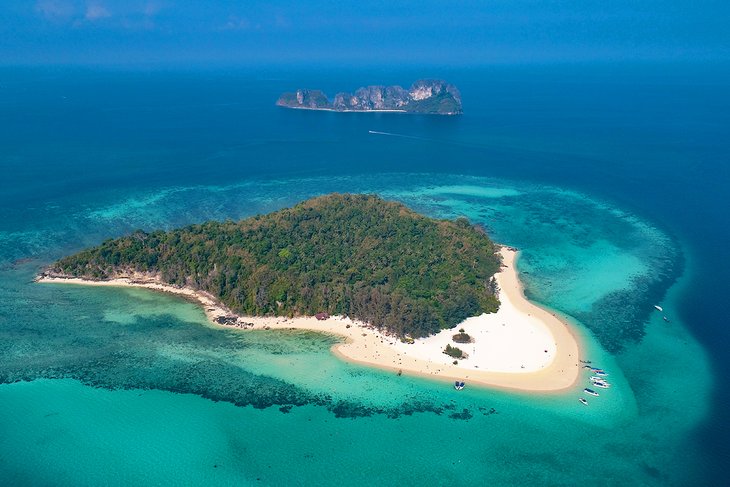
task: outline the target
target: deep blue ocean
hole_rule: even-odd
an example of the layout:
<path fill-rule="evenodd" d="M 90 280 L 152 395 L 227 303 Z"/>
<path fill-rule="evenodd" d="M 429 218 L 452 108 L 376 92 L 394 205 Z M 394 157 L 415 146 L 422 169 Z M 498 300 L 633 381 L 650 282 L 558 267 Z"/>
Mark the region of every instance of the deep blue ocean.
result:
<path fill-rule="evenodd" d="M 727 411 L 730 394 L 720 379 L 729 366 L 730 222 L 730 66 L 655 64 L 508 66 L 473 69 L 430 68 L 343 70 L 332 66 L 308 68 L 106 70 L 74 68 L 1 68 L 0 78 L 0 483 L 7 485 L 243 485 L 415 484 L 574 485 L 724 485 L 723 462 L 730 456 Z M 239 333 L 207 326 L 202 311 L 188 302 L 151 292 L 35 284 L 32 277 L 54 259 L 137 229 L 172 228 L 209 219 L 237 219 L 290 205 L 314 195 L 334 191 L 374 192 L 436 217 L 464 216 L 484 225 L 494 239 L 524 250 L 519 267 L 528 297 L 572 317 L 591 357 L 610 368 L 617 384 L 602 404 L 583 409 L 571 394 L 537 396 L 468 388 L 459 395 L 439 384 L 342 363 L 328 352 L 334 338 L 310 333 Z M 409 84 L 422 76 L 444 78 L 460 87 L 466 112 L 461 117 L 311 112 L 274 107 L 279 93 L 299 87 L 320 88 L 330 95 L 368 84 Z M 669 323 L 652 307 L 661 303 Z"/>

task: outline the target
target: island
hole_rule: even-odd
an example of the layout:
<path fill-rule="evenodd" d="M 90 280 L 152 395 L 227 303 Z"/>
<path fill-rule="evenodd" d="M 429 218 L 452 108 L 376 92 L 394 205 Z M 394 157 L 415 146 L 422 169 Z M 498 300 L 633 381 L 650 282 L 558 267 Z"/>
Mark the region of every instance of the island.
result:
<path fill-rule="evenodd" d="M 407 90 L 399 86 L 371 86 L 358 88 L 353 94 L 344 92 L 336 94 L 332 101 L 320 90 L 302 89 L 282 94 L 276 103 L 280 107 L 314 110 L 324 110 L 342 112 L 394 112 L 443 115 L 457 115 L 463 113 L 460 91 L 455 86 L 442 80 L 424 80 L 417 81 Z"/>
<path fill-rule="evenodd" d="M 333 352 L 345 359 L 394 371 L 507 388 L 544 391 L 565 389 L 575 385 L 579 368 L 577 343 L 568 325 L 549 312 L 526 301 L 514 269 L 515 250 L 493 244 L 482 228 L 461 217 L 453 221 L 433 219 L 418 214 L 399 203 L 387 201 L 373 195 L 331 194 L 307 200 L 295 206 L 236 222 L 208 222 L 170 231 L 136 232 L 62 259 L 44 269 L 38 278 L 39 282 L 92 285 L 137 286 L 178 294 L 201 303 L 212 324 L 239 329 L 307 329 L 344 336 L 346 341 L 333 346 Z"/>

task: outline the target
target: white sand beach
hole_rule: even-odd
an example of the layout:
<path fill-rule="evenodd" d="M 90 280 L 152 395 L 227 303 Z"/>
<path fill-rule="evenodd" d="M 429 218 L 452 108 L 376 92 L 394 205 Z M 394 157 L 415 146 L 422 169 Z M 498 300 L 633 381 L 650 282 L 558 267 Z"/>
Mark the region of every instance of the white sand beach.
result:
<path fill-rule="evenodd" d="M 501 250 L 504 267 L 496 276 L 501 304 L 498 312 L 470 318 L 455 328 L 427 338 L 418 339 L 412 344 L 401 342 L 396 337 L 383 334 L 367 324 L 336 316 L 323 320 L 312 317 L 250 317 L 236 316 L 208 293 L 161 284 L 154 276 L 137 274 L 106 281 L 94 281 L 74 278 L 40 277 L 37 282 L 105 286 L 140 287 L 177 294 L 200 303 L 210 321 L 217 326 L 235 327 L 242 330 L 259 329 L 306 329 L 342 336 L 346 340 L 333 346 L 333 353 L 345 360 L 386 369 L 403 374 L 419 375 L 442 380 L 461 380 L 469 384 L 518 390 L 547 392 L 568 389 L 576 383 L 580 368 L 578 343 L 569 325 L 550 312 L 530 302 L 525 298 L 515 269 L 516 251 L 503 246 Z M 454 359 L 442 353 L 447 343 L 459 348 L 469 356 L 453 364 Z M 473 338 L 473 343 L 459 344 L 452 342 L 452 336 L 462 328 Z M 219 323 L 221 317 L 228 317 L 225 324 Z"/>

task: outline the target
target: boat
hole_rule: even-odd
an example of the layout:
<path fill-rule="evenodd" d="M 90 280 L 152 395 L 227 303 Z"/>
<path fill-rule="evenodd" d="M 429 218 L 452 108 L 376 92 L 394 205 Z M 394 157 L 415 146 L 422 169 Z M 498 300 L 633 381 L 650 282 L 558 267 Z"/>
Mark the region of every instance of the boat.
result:
<path fill-rule="evenodd" d="M 597 376 L 591 376 L 590 379 L 591 381 L 606 382 L 607 384 L 605 377 Z"/>
<path fill-rule="evenodd" d="M 660 306 L 656 305 L 654 305 L 654 308 L 659 311 L 662 312 L 663 310 L 664 309 Z"/>
<path fill-rule="evenodd" d="M 595 370 L 593 371 L 597 376 L 601 376 L 604 377 L 609 375 L 609 374 L 601 370 Z"/>
<path fill-rule="evenodd" d="M 593 385 L 593 386 L 601 388 L 608 389 L 610 386 L 610 384 L 602 382 L 595 382 L 594 380 Z"/>
<path fill-rule="evenodd" d="M 582 404 L 587 406 L 588 404 L 587 400 L 583 398 L 579 398 L 579 400 Z"/>
<path fill-rule="evenodd" d="M 599 396 L 599 393 L 588 388 L 585 388 L 584 391 L 587 394 L 594 396 Z"/>
<path fill-rule="evenodd" d="M 454 388 L 457 390 L 462 390 L 465 386 L 465 382 L 455 381 Z"/>
<path fill-rule="evenodd" d="M 663 316 L 663 320 L 666 322 L 667 322 L 671 321 L 665 316 Z"/>

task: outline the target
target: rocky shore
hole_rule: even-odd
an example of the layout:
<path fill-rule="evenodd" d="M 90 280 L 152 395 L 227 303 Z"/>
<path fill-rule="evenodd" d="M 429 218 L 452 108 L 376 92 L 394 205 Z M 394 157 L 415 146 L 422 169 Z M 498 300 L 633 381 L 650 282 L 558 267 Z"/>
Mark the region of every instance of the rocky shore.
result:
<path fill-rule="evenodd" d="M 354 93 L 343 92 L 337 93 L 332 101 L 321 90 L 299 89 L 294 92 L 288 92 L 281 95 L 276 104 L 282 107 L 315 110 L 323 110 L 343 112 L 396 112 L 445 115 L 457 115 L 463 113 L 460 93 L 455 86 L 442 80 L 418 80 L 407 90 L 399 86 L 370 86 L 358 88 Z"/>

